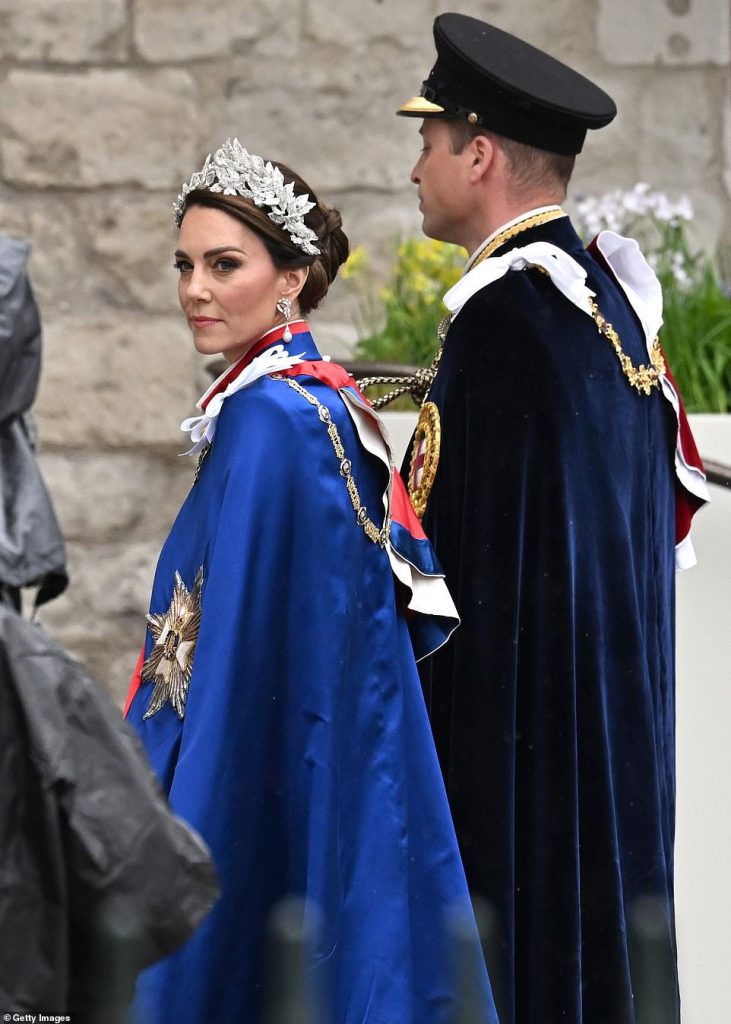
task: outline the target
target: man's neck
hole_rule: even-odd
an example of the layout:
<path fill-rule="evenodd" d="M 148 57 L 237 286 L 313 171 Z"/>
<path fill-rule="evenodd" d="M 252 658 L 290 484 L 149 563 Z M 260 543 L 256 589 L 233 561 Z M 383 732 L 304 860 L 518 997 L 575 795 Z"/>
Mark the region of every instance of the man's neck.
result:
<path fill-rule="evenodd" d="M 541 204 L 515 212 L 510 217 L 495 224 L 489 234 L 481 240 L 472 249 L 468 248 L 469 258 L 465 269 L 469 270 L 479 258 L 501 235 L 522 222 L 530 220 L 539 215 L 555 213 L 563 215 L 561 208 L 556 202 Z"/>

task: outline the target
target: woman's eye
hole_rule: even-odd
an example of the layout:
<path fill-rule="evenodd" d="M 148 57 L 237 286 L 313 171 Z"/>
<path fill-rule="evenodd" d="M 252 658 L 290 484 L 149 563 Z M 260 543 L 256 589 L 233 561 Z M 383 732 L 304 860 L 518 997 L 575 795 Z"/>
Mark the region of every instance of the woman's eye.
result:
<path fill-rule="evenodd" d="M 179 259 L 172 264 L 174 269 L 181 273 L 190 271 L 191 265 L 188 261 Z"/>
<path fill-rule="evenodd" d="M 240 265 L 238 261 L 230 258 L 220 258 L 215 265 L 216 270 L 226 273 L 237 269 Z"/>

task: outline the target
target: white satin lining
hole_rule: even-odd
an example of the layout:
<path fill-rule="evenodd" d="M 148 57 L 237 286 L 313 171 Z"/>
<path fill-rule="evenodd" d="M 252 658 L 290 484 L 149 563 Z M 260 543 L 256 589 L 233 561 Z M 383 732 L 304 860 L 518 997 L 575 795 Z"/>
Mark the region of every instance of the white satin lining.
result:
<path fill-rule="evenodd" d="M 389 540 L 385 546 L 394 575 L 407 589 L 410 595 L 407 607 L 414 612 L 453 619 L 456 627 L 460 620 L 457 610 L 442 575 L 430 576 L 423 573 L 396 550 Z M 393 474 L 397 472 L 391 453 L 391 444 L 387 429 L 375 410 L 363 404 L 344 387 L 339 392 L 351 417 L 360 440 L 364 447 L 388 467 L 390 475 L 388 486 L 383 496 L 384 511 L 388 514 L 390 509 Z"/>

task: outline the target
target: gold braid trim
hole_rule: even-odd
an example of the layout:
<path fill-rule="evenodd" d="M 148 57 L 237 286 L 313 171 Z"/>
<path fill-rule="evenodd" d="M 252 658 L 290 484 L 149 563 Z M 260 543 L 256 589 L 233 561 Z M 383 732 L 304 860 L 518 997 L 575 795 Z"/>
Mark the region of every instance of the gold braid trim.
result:
<path fill-rule="evenodd" d="M 508 227 L 496 235 L 479 254 L 469 268 L 468 273 L 486 259 L 490 257 L 504 244 L 526 230 L 539 226 L 559 218 L 567 216 L 563 209 L 558 208 L 529 216 Z"/>
<path fill-rule="evenodd" d="M 321 421 L 325 425 L 336 456 L 340 464 L 340 472 L 345 480 L 346 488 L 356 515 L 356 521 L 364 531 L 369 540 L 384 549 L 390 534 L 391 518 L 389 513 L 380 529 L 368 516 L 366 507 L 362 505 L 358 489 L 352 474 L 352 466 L 350 460 L 346 457 L 344 447 L 335 423 L 328 408 L 294 379 L 280 374 L 272 374 L 271 379 L 285 382 L 317 409 Z"/>

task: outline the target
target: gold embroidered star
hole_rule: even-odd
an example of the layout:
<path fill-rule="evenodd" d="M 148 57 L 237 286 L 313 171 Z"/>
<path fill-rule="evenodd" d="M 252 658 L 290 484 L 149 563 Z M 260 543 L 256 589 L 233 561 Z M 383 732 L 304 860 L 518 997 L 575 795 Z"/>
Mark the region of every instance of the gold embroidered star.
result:
<path fill-rule="evenodd" d="M 152 698 L 144 716 L 146 720 L 159 711 L 168 700 L 182 721 L 185 713 L 185 706 L 193 668 L 193 658 L 201 621 L 201 593 L 203 582 L 203 567 L 196 574 L 192 592 L 188 591 L 179 573 L 175 573 L 176 582 L 169 608 L 164 614 L 150 614 L 146 616 L 154 641 L 153 649 L 141 668 L 141 681 L 154 683 Z"/>

